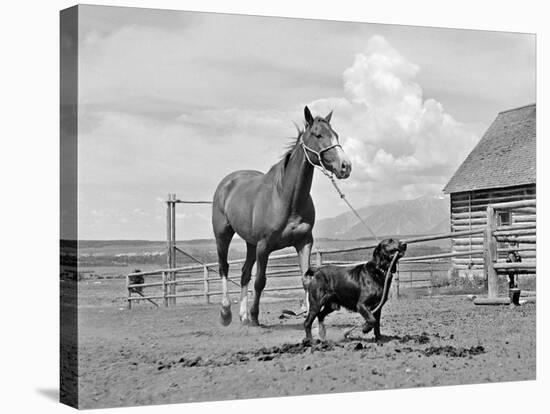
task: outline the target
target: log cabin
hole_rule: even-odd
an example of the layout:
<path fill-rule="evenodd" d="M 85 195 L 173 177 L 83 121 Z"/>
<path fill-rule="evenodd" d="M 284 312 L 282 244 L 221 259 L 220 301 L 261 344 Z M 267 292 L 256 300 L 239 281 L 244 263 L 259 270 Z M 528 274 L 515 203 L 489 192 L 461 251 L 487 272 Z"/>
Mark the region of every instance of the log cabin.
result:
<path fill-rule="evenodd" d="M 486 224 L 486 209 L 489 204 L 512 201 L 536 199 L 536 104 L 529 105 L 500 112 L 478 143 L 463 162 L 442 191 L 450 195 L 450 220 L 452 232 L 476 229 Z M 457 252 L 483 249 L 483 234 L 469 236 L 465 236 L 452 239 L 452 251 Z M 498 218 L 498 225 L 508 225 L 516 223 L 536 223 L 536 211 L 531 211 L 501 213 Z M 459 274 L 469 270 L 479 271 L 483 270 L 483 259 L 479 256 L 463 256 L 453 258 L 453 267 L 459 270 Z M 524 252 L 522 257 L 534 257 L 534 252 Z"/>

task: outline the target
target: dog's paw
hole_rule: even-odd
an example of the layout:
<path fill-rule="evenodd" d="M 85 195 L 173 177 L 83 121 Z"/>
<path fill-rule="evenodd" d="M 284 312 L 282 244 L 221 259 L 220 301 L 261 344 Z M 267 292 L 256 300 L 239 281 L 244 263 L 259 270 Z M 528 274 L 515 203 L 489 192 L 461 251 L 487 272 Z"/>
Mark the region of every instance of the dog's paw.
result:
<path fill-rule="evenodd" d="M 307 338 L 307 337 L 302 340 L 302 345 L 305 347 L 311 347 L 313 344 L 313 339 L 311 338 Z"/>
<path fill-rule="evenodd" d="M 363 325 L 362 332 L 365 334 L 369 333 L 374 327 L 373 325 L 366 323 Z"/>

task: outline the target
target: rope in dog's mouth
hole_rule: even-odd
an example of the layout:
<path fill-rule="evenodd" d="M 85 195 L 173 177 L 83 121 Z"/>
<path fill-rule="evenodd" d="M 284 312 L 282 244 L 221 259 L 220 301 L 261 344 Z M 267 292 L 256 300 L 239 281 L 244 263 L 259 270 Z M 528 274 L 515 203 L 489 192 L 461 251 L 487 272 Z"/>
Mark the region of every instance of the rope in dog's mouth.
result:
<path fill-rule="evenodd" d="M 397 260 L 399 252 L 396 252 L 393 257 L 389 267 L 386 272 L 386 275 L 384 283 L 383 291 L 381 300 L 374 310 L 371 311 L 372 314 L 378 313 L 387 300 L 389 289 L 391 282 L 393 276 L 391 271 L 395 264 Z M 356 325 L 345 333 L 344 336 L 346 338 L 356 329 L 361 325 Z"/>
<path fill-rule="evenodd" d="M 397 260 L 399 252 L 396 252 L 393 257 L 389 267 L 386 273 L 386 275 L 384 283 L 383 294 L 382 298 L 380 302 L 377 306 L 371 313 L 375 313 L 379 311 L 384 304 L 386 302 L 393 275 L 392 272 L 391 272 Z"/>

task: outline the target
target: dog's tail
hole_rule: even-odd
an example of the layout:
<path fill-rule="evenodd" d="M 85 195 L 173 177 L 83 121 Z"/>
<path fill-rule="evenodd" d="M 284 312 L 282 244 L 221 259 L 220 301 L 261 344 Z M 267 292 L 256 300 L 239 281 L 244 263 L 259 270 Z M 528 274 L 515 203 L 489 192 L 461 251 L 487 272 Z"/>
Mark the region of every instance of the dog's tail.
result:
<path fill-rule="evenodd" d="M 308 289 L 310 283 L 313 278 L 316 269 L 314 269 L 310 267 L 305 273 L 302 277 L 302 282 L 305 289 Z"/>

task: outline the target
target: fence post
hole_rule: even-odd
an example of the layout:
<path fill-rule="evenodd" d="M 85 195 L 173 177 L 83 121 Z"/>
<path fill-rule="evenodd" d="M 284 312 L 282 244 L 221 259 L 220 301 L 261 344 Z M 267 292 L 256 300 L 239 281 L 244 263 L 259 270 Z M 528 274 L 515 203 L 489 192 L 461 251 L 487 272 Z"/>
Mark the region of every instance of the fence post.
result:
<path fill-rule="evenodd" d="M 168 305 L 167 291 L 166 278 L 166 272 L 163 271 L 162 274 L 162 282 L 163 298 L 164 306 L 167 307 Z"/>
<path fill-rule="evenodd" d="M 433 287 L 433 263 L 434 262 L 430 261 L 430 296 L 432 295 Z"/>
<path fill-rule="evenodd" d="M 494 268 L 494 263 L 497 257 L 497 242 L 496 238 L 493 234 L 496 224 L 496 215 L 493 207 L 489 205 L 487 208 L 487 220 L 486 229 L 484 235 L 484 270 L 488 294 L 487 295 L 490 300 L 498 297 L 498 275 Z"/>
<path fill-rule="evenodd" d="M 400 289 L 400 275 L 399 266 L 398 264 L 396 275 L 395 285 L 396 298 L 399 299 Z"/>
<path fill-rule="evenodd" d="M 129 287 L 130 283 L 130 280 L 129 275 L 126 275 L 126 280 L 127 298 L 127 309 L 130 310 L 131 308 L 131 291 Z"/>
<path fill-rule="evenodd" d="M 172 220 L 172 213 L 173 203 L 171 202 L 172 198 L 172 194 L 170 192 L 167 197 L 167 215 L 166 219 L 167 225 L 167 266 L 169 269 L 172 268 L 172 257 L 174 252 L 173 249 L 172 229 L 173 225 Z M 166 280 L 167 276 L 164 271 L 162 274 L 163 278 L 163 290 L 164 302 L 165 306 L 168 306 L 168 298 L 166 298 Z M 168 279 L 170 279 L 170 275 L 168 275 Z"/>
<path fill-rule="evenodd" d="M 398 299 L 399 297 L 399 265 L 397 265 L 397 267 L 396 271 L 392 280 L 392 284 L 390 286 L 390 294 L 392 298 L 394 298 Z"/>
<path fill-rule="evenodd" d="M 322 265 L 322 252 L 318 250 L 316 250 L 316 265 L 317 267 L 321 267 Z"/>
<path fill-rule="evenodd" d="M 209 280 L 208 282 L 209 274 L 208 268 L 205 264 L 203 267 L 204 288 L 204 293 L 205 301 L 208 305 L 210 303 L 209 298 Z"/>
<path fill-rule="evenodd" d="M 176 198 L 176 194 L 172 194 L 171 197 L 172 202 L 171 205 L 171 237 L 172 243 L 171 250 L 171 263 L 170 267 L 173 268 L 177 267 L 176 259 L 176 204 L 175 202 Z M 169 302 L 171 306 L 176 306 L 176 283 L 169 284 L 169 295 L 175 295 L 170 298 Z M 171 272 L 169 279 L 171 282 L 175 282 L 177 276 L 175 272 Z"/>

